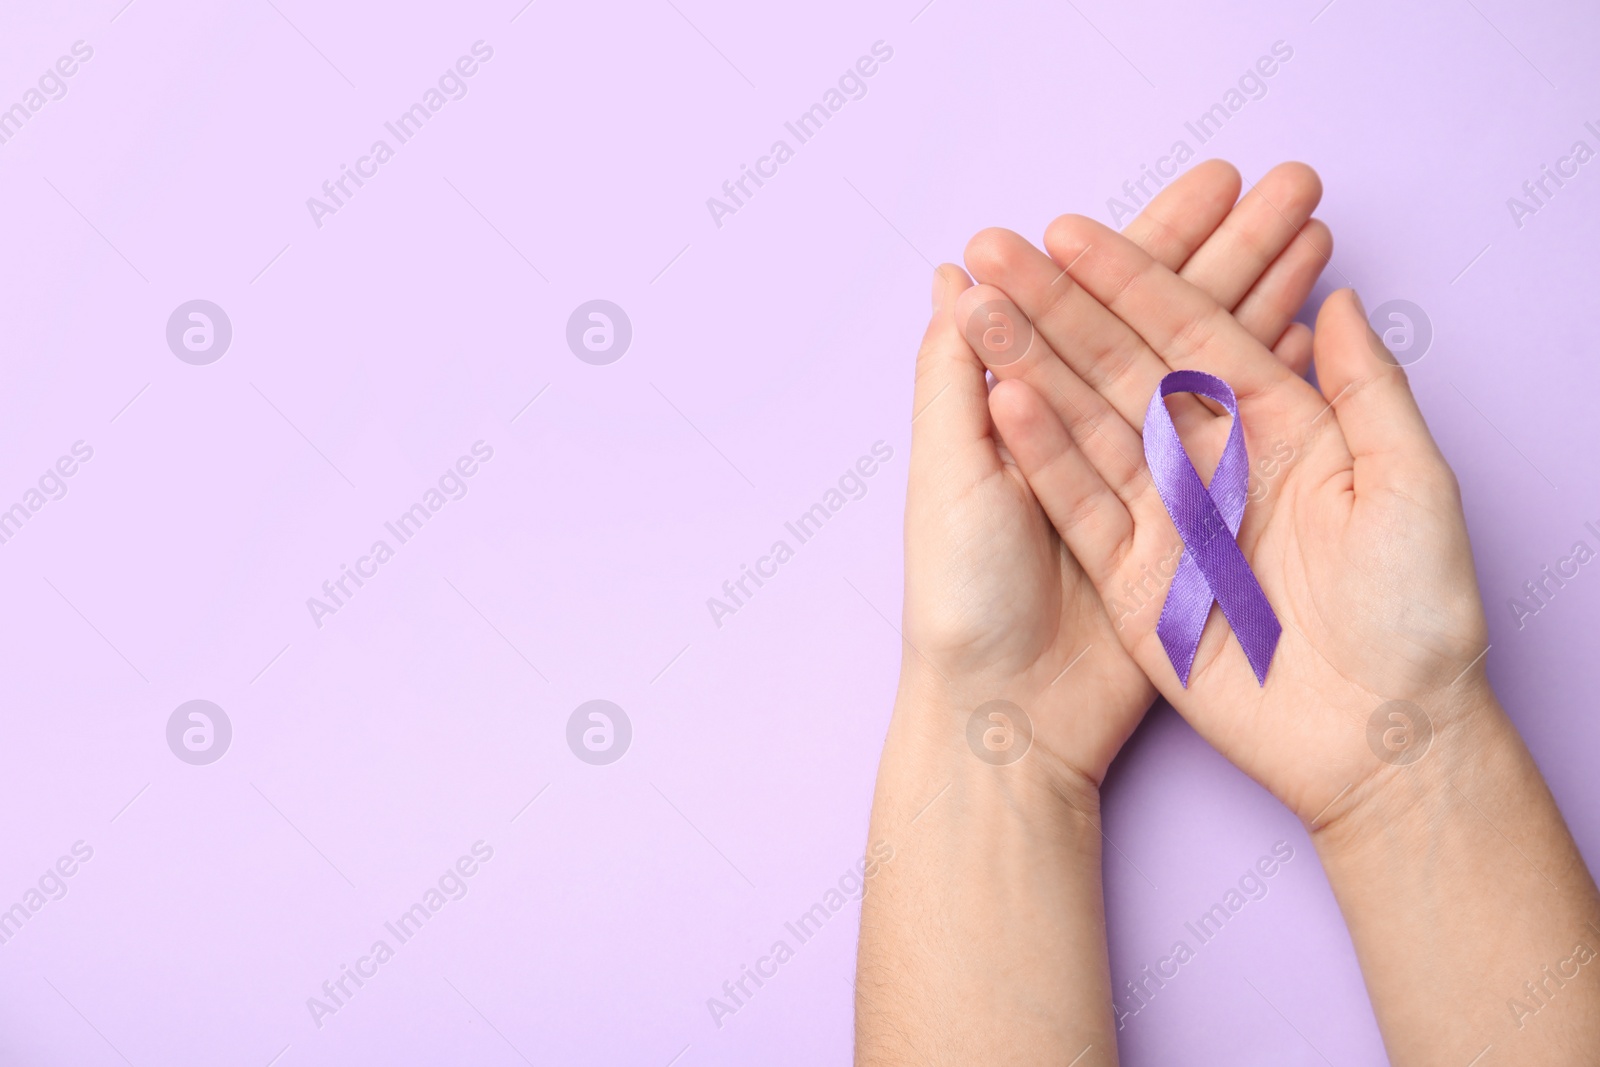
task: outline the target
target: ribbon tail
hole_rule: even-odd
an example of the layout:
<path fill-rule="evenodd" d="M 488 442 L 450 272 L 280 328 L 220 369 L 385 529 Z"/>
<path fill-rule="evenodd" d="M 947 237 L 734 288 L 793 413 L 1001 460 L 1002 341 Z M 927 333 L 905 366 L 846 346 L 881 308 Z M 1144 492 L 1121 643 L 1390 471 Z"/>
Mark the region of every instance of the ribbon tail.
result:
<path fill-rule="evenodd" d="M 1231 541 L 1222 546 L 1217 558 L 1207 560 L 1203 570 L 1220 607 L 1248 660 L 1260 686 L 1264 686 L 1266 674 L 1282 632 L 1282 627 L 1258 581 L 1246 562 L 1237 544 Z"/>
<path fill-rule="evenodd" d="M 1192 554 L 1185 552 L 1174 575 L 1157 626 L 1157 635 L 1182 685 L 1186 688 L 1213 598 L 1212 592 Z"/>
<path fill-rule="evenodd" d="M 1269 611 L 1266 618 L 1260 621 L 1259 627 L 1252 627 L 1245 631 L 1235 631 L 1260 686 L 1264 687 L 1266 676 L 1280 638 L 1282 629 L 1275 616 Z"/>

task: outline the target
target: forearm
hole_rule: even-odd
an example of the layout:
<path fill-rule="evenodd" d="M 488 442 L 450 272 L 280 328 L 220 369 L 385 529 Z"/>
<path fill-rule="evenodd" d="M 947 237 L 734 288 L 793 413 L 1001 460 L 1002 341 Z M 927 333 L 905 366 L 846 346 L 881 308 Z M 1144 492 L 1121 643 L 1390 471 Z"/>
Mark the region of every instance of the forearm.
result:
<path fill-rule="evenodd" d="M 1424 756 L 1409 766 L 1385 769 L 1364 804 L 1315 833 L 1318 850 L 1349 927 L 1389 1054 L 1396 1067 L 1467 1064 L 1492 1045 L 1496 1063 L 1592 1064 L 1600 1034 L 1600 897 L 1541 775 L 1492 694 L 1485 691 L 1438 733 Z"/>
<path fill-rule="evenodd" d="M 903 688 L 882 759 L 872 813 L 871 840 L 889 842 L 894 858 L 878 868 L 863 901 L 857 980 L 857 1064 L 862 1065 L 935 1064 L 1043 1064 L 1093 1067 L 1116 1062 L 1102 895 L 1098 792 L 1091 783 L 1060 774 L 1037 749 L 1010 765 L 994 765 L 977 757 L 967 743 L 966 721 L 978 703 Z"/>

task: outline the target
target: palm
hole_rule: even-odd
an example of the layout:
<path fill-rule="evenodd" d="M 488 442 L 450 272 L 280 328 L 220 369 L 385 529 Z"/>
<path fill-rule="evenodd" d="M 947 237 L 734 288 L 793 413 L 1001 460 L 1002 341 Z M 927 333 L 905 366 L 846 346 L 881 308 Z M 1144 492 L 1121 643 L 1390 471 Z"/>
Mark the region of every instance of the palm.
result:
<path fill-rule="evenodd" d="M 1097 782 L 1152 700 L 1155 691 L 1133 659 L 1120 649 L 1098 592 L 1064 546 L 1018 469 L 987 440 L 973 442 L 969 454 L 937 471 L 914 468 L 908 496 L 908 525 L 930 534 L 907 543 L 906 640 L 937 674 L 979 685 L 971 695 L 974 707 L 989 699 L 1008 699 L 1022 707 L 1034 725 L 1036 743 L 1052 757 Z M 1072 707 L 1091 689 L 1095 715 L 1073 715 Z"/>
<path fill-rule="evenodd" d="M 1098 313 L 1120 318 L 1121 335 L 1101 323 L 1130 372 L 1126 396 L 1107 399 L 1140 420 L 1133 396 L 1148 397 L 1167 370 L 1188 366 L 1215 372 L 1234 386 L 1250 455 L 1288 457 L 1265 477 L 1258 466 L 1239 536 L 1240 547 L 1284 627 L 1265 685 L 1259 687 L 1240 646 L 1215 605 L 1185 689 L 1179 681 L 1156 632 L 1162 597 L 1150 597 L 1117 632 L 1131 656 L 1205 738 L 1309 821 L 1374 776 L 1384 762 L 1369 741 L 1368 724 L 1388 700 L 1414 701 L 1430 716 L 1449 714 L 1452 686 L 1484 650 L 1485 634 L 1454 480 L 1426 432 L 1398 368 L 1380 359 L 1354 300 L 1338 294 L 1325 305 L 1317 336 L 1318 370 L 1332 401 L 1282 367 L 1211 300 L 1102 227 L 1079 219 L 1057 240 L 1095 250 L 1075 260 L 1072 277 L 1104 303 Z M 1110 598 L 1172 547 L 1176 531 L 1141 460 L 1119 471 L 1123 458 L 1072 450 L 1063 427 L 1050 424 L 1043 399 L 1021 389 L 995 398 L 996 420 L 1054 521 L 1104 596 Z M 1203 478 L 1215 464 L 1229 420 L 1207 414 L 1190 399 L 1174 421 Z"/>
<path fill-rule="evenodd" d="M 1024 311 L 1039 323 L 1039 335 L 1021 360 L 990 367 L 1001 381 L 1021 377 L 1059 395 L 1063 403 L 1098 410 L 1092 389 L 1058 393 L 1075 353 L 1059 331 L 1070 327 L 1070 316 L 1049 314 L 1062 266 L 1013 233 L 987 230 L 968 246 L 967 259 L 981 284 L 973 285 L 957 267 L 942 267 L 935 278 L 935 315 L 919 354 L 910 483 L 907 499 L 905 625 L 908 669 L 942 685 L 973 708 L 991 699 L 1008 699 L 1029 714 L 1038 747 L 1075 773 L 1097 782 L 1153 698 L 1154 689 L 1133 657 L 1123 648 L 1095 583 L 1066 548 L 1022 471 L 999 442 L 990 413 L 990 391 L 970 333 L 971 304 L 1003 285 L 1024 292 Z M 1225 163 L 1202 164 L 1165 189 L 1128 231 L 1240 315 L 1254 335 L 1279 346 L 1285 363 L 1302 368 L 1309 362 L 1309 331 L 1290 323 L 1321 268 L 1327 228 L 1309 218 L 1321 192 L 1314 172 L 1290 163 L 1267 174 L 1248 197 L 1236 203 L 1240 179 Z"/>
<path fill-rule="evenodd" d="M 1465 539 L 1459 524 L 1439 520 L 1453 509 L 1392 492 L 1352 493 L 1356 465 L 1335 420 L 1323 417 L 1314 428 L 1295 427 L 1295 415 L 1305 407 L 1268 398 L 1240 406 L 1251 456 L 1290 456 L 1248 508 L 1239 541 L 1284 627 L 1265 688 L 1242 665 L 1243 655 L 1220 610 L 1214 608 L 1186 691 L 1173 697 L 1206 739 L 1309 820 L 1341 793 L 1357 787 L 1379 767 L 1367 739 L 1367 720 L 1391 698 L 1418 702 L 1458 674 L 1486 644 Z M 1155 632 L 1159 604 L 1137 616 L 1122 633 L 1128 647 L 1155 679 L 1175 677 Z M 1215 456 L 1228 421 L 1220 418 L 1201 432 L 1191 454 Z M 1163 513 L 1134 533 L 1155 543 L 1173 534 Z M 1448 487 L 1418 477 L 1416 491 L 1439 497 Z"/>

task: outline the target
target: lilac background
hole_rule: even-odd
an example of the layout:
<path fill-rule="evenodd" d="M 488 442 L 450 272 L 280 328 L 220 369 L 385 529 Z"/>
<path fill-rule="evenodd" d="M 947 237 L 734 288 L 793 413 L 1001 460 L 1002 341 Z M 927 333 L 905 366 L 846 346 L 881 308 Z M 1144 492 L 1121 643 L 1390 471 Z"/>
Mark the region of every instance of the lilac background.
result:
<path fill-rule="evenodd" d="M 930 269 L 987 223 L 1035 236 L 1065 209 L 1109 219 L 1105 203 L 1281 39 L 1295 54 L 1209 146 L 1253 179 L 1286 157 L 1318 167 L 1338 247 L 1323 285 L 1420 303 L 1437 331 L 1412 380 L 1463 486 L 1494 637 L 1488 667 L 1591 859 L 1600 843 L 1593 707 L 1600 580 L 1587 569 L 1519 631 L 1507 601 L 1600 519 L 1594 463 L 1593 263 L 1600 234 L 1600 163 L 1592 163 L 1519 229 L 1505 202 L 1600 119 L 1596 12 L 1575 5 L 1471 2 L 973 3 L 738 5 L 712 0 L 328 7 L 294 0 L 8 4 L 0 31 L 0 107 L 11 105 L 78 39 L 94 56 L 0 151 L 1 508 L 81 438 L 95 455 L 0 551 L 5 715 L 0 909 L 81 838 L 95 855 L 0 951 L 0 1062 L 38 1064 L 636 1063 L 841 1063 L 849 1055 L 856 905 L 839 914 L 720 1030 L 705 1007 L 857 858 L 899 656 L 900 532 L 913 352 L 926 318 Z M 1339 914 L 1297 823 L 1160 708 L 1116 765 L 1107 789 L 1109 934 L 1118 985 L 1152 962 L 1276 840 L 1296 847 L 1294 861 L 1122 1033 L 1127 1064 L 1381 1063 L 1382 1050 Z M 715 628 L 704 603 L 880 439 L 895 457 L 742 611 Z M 480 438 L 495 458 L 321 630 L 304 604 Z M 339 213 L 314 226 L 305 203 L 480 38 L 495 56 Z M 704 203 L 880 39 L 894 57 L 743 209 L 716 227 Z M 305 1004 L 479 838 L 495 857 L 319 1031 Z M 180 363 L 164 343 L 168 314 L 193 297 L 217 301 L 233 321 L 233 347 L 209 367 Z M 605 768 L 576 760 L 563 732 L 571 710 L 595 697 L 621 704 L 634 724 L 632 749 Z M 591 367 L 565 346 L 568 314 L 593 297 L 625 307 L 635 338 L 619 363 Z M 221 704 L 235 731 L 224 759 L 194 768 L 166 748 L 167 716 L 195 697 Z"/>

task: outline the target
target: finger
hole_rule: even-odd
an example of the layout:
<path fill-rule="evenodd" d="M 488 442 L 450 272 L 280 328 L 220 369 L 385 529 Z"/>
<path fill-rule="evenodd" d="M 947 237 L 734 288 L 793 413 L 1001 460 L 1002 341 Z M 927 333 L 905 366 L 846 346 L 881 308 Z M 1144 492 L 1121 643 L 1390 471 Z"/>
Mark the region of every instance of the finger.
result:
<path fill-rule="evenodd" d="M 1140 492 L 1149 481 L 1142 477 L 1142 442 L 1139 436 L 1100 394 L 1083 381 L 1058 355 L 1006 293 L 991 285 L 977 284 L 961 293 L 956 302 L 955 316 L 971 349 L 983 360 L 998 381 L 1023 381 L 1045 401 L 1101 476 L 1119 495 Z"/>
<path fill-rule="evenodd" d="M 989 436 L 991 428 L 987 403 L 987 383 L 982 362 L 976 357 L 957 328 L 953 309 L 959 295 L 972 284 L 965 271 L 951 263 L 936 268 L 933 278 L 933 313 L 917 355 L 913 404 L 912 433 L 914 454 L 936 456 L 957 450 Z"/>
<path fill-rule="evenodd" d="M 988 398 L 995 425 L 1039 501 L 1070 552 L 1097 586 L 1108 576 L 1133 533 L 1133 522 L 1127 509 L 1080 450 L 1075 447 L 1065 426 L 1039 394 L 1018 379 L 998 383 Z"/>
<path fill-rule="evenodd" d="M 1287 415 L 1312 414 L 1320 407 L 1310 386 L 1298 378 L 1240 326 L 1231 315 L 1208 296 L 1157 263 L 1135 245 L 1098 222 L 1082 216 L 1064 216 L 1052 223 L 1050 238 L 1057 253 L 1070 257 L 1068 270 L 1075 281 L 1133 329 L 1159 358 L 1155 362 L 1174 369 L 1193 368 L 1216 374 L 1228 382 L 1243 406 L 1265 398 L 1269 393 L 1281 396 Z M 1149 371 L 1143 383 L 1146 398 L 1153 392 L 1162 374 Z M 1141 374 L 1148 371 L 1149 360 L 1140 361 Z"/>
<path fill-rule="evenodd" d="M 1122 233 L 1168 268 L 1176 271 L 1207 241 L 1228 216 L 1239 196 L 1241 180 L 1237 169 L 1224 160 L 1214 159 L 1201 162 L 1160 190 Z"/>
<path fill-rule="evenodd" d="M 1153 388 L 1168 369 L 1131 327 L 1110 311 L 1053 259 L 1012 231 L 995 228 L 982 231 L 969 242 L 964 257 L 977 280 L 1004 291 L 1024 313 L 1047 344 L 1085 384 L 1101 395 L 1131 428 L 1140 429 Z M 1203 412 L 1193 397 L 1174 398 L 1174 419 L 1196 417 L 1193 412 L 1184 415 L 1185 406 Z M 1114 234 L 1118 242 L 1132 243 Z"/>
<path fill-rule="evenodd" d="M 1183 266 L 1180 275 L 1212 296 L 1223 308 L 1232 309 L 1287 247 L 1308 220 L 1321 197 L 1322 185 L 1314 170 L 1302 163 L 1288 162 L 1273 168 L 1248 191 L 1211 236 Z"/>
<path fill-rule="evenodd" d="M 1305 302 L 1331 257 L 1333 235 L 1321 220 L 1313 219 L 1305 225 L 1298 236 L 1267 269 L 1259 281 L 1234 308 L 1234 316 L 1244 328 L 1265 345 L 1274 347 Z"/>
<path fill-rule="evenodd" d="M 1314 335 L 1315 363 L 1320 384 L 1355 461 L 1355 492 L 1382 486 L 1406 486 L 1415 481 L 1422 466 L 1443 462 L 1412 394 L 1406 374 L 1369 326 L 1366 315 L 1354 291 L 1346 289 L 1332 294 L 1320 309 Z"/>
<path fill-rule="evenodd" d="M 1309 371 L 1313 357 L 1313 335 L 1311 329 L 1302 323 L 1291 323 L 1278 342 L 1273 351 L 1280 361 L 1298 376 L 1303 377 Z"/>

